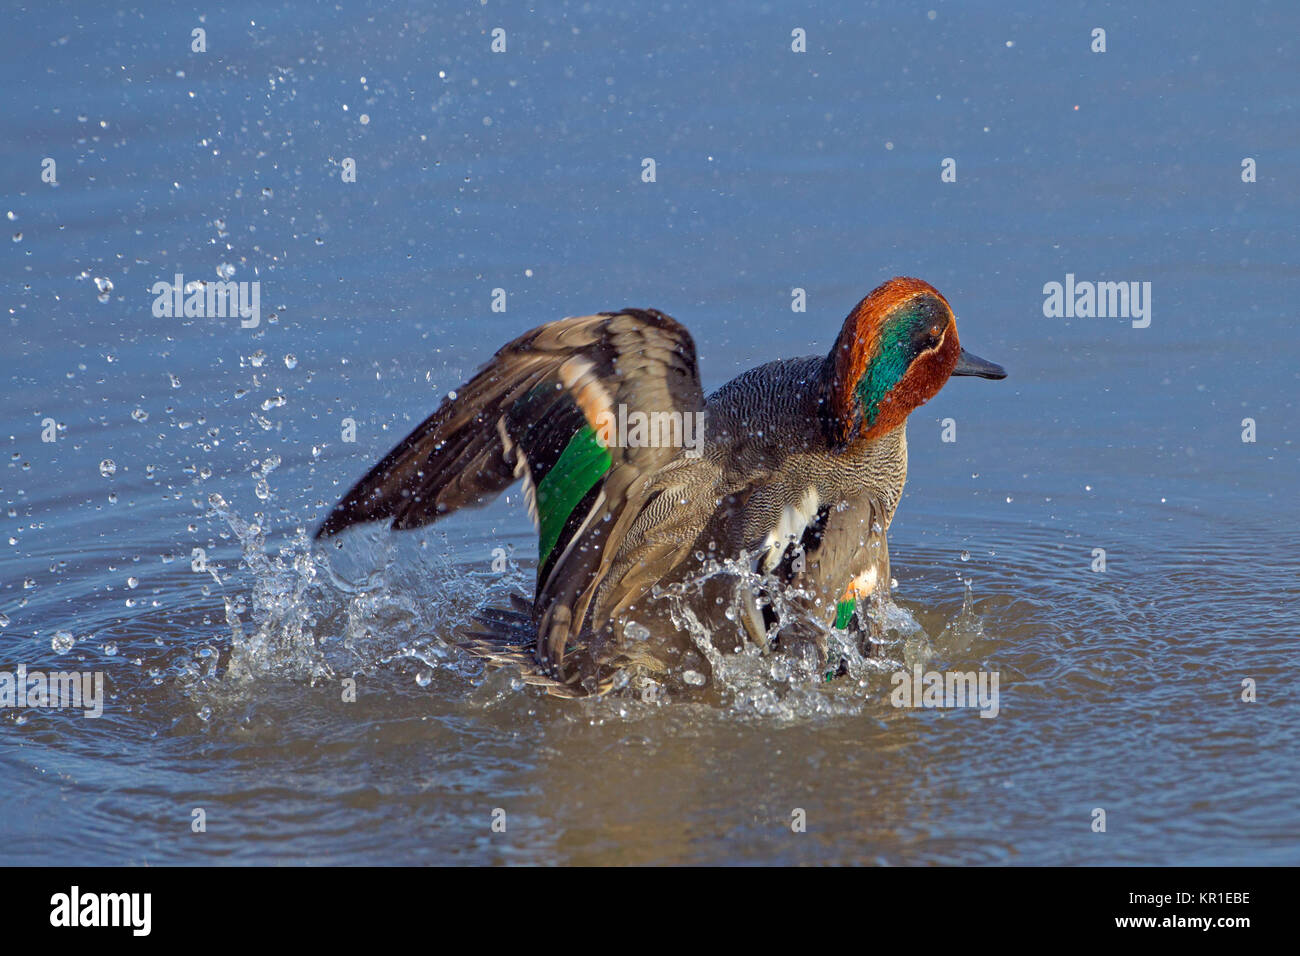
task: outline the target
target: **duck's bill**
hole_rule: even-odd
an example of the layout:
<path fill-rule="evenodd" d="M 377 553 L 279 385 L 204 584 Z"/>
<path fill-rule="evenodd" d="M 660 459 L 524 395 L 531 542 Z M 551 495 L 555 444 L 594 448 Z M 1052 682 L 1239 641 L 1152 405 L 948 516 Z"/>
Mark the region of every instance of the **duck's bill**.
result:
<path fill-rule="evenodd" d="M 955 376 L 974 376 L 989 379 L 1004 379 L 1007 375 L 1005 368 L 974 355 L 963 348 L 960 352 L 957 363 L 952 373 Z"/>

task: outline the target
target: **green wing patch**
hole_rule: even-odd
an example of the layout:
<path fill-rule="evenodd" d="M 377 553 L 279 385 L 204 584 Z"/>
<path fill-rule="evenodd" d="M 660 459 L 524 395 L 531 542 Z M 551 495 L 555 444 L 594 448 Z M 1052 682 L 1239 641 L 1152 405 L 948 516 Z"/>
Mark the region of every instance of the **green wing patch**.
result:
<path fill-rule="evenodd" d="M 845 629 L 849 626 L 857 604 L 856 598 L 850 598 L 838 602 L 835 621 L 833 625 L 835 629 Z"/>
<path fill-rule="evenodd" d="M 537 487 L 536 499 L 539 528 L 539 567 L 546 564 L 573 510 L 594 486 L 610 470 L 612 459 L 609 450 L 601 444 L 591 426 L 584 424 L 572 437 L 555 463 L 547 472 Z"/>

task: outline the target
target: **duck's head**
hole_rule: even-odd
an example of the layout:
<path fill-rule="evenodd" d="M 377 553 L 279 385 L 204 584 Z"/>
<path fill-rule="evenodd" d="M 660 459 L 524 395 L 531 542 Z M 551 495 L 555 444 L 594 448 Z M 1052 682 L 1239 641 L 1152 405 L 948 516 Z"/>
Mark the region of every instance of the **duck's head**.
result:
<path fill-rule="evenodd" d="M 1006 378 L 1005 370 L 964 350 L 959 343 L 954 315 L 945 297 L 925 281 L 898 276 L 879 286 L 857 304 L 848 316 L 825 364 L 821 413 L 826 434 L 836 451 L 881 436 L 902 424 L 910 412 L 932 398 L 953 374 L 996 379 Z"/>

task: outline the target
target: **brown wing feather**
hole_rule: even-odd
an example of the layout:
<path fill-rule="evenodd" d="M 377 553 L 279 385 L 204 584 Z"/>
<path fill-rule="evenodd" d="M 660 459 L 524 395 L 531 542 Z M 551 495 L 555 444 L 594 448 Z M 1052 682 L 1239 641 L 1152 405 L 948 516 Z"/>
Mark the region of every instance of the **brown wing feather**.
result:
<path fill-rule="evenodd" d="M 880 593 L 888 594 L 890 575 L 889 558 L 885 532 L 887 520 L 880 505 L 869 496 L 862 496 L 829 508 L 821 527 L 804 534 L 804 570 L 794 571 L 788 561 L 781 567 L 790 584 L 821 598 L 821 614 L 832 622 L 835 618 L 837 603 L 852 594 L 859 601 Z"/>
<path fill-rule="evenodd" d="M 462 388 L 392 450 L 341 499 L 316 533 L 321 538 L 358 523 L 389 518 L 394 528 L 412 528 L 432 522 L 459 508 L 485 503 L 513 483 L 520 474 L 531 480 L 538 470 L 555 464 L 556 449 L 547 429 L 576 408 L 593 428 L 595 412 L 624 405 L 639 412 L 699 412 L 705 407 L 690 332 L 670 317 L 648 309 L 564 319 L 536 328 L 507 344 Z M 538 626 L 537 659 L 553 668 L 562 668 L 569 639 L 583 630 L 589 607 L 621 539 L 647 499 L 650 477 L 682 451 L 671 447 L 621 447 L 609 446 L 610 467 L 566 522 L 551 559 L 541 567 L 533 609 Z M 543 449 L 541 435 L 552 443 Z"/>
<path fill-rule="evenodd" d="M 600 495 L 575 533 L 563 543 L 564 552 L 538 587 L 536 608 L 539 619 L 539 659 L 558 669 L 563 663 L 567 642 L 585 628 L 602 628 L 609 616 L 602 611 L 588 620 L 588 611 L 628 530 L 652 495 L 652 477 L 682 453 L 679 447 L 611 447 L 611 466 L 600 485 Z M 578 392 L 595 380 L 606 390 L 611 404 L 643 412 L 700 412 L 704 405 L 693 346 L 685 329 L 657 313 L 630 312 L 610 317 L 608 328 L 609 343 L 614 347 L 613 375 L 602 374 L 597 365 L 574 382 L 571 391 Z"/>

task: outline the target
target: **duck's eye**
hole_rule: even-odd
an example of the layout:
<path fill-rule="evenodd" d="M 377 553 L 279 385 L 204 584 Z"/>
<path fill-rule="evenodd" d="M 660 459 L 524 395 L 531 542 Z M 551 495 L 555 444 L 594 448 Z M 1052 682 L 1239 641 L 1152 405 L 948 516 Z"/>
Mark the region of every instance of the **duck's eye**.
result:
<path fill-rule="evenodd" d="M 941 331 L 940 327 L 937 325 L 932 325 L 929 330 L 930 337 L 937 340 L 939 338 Z"/>

